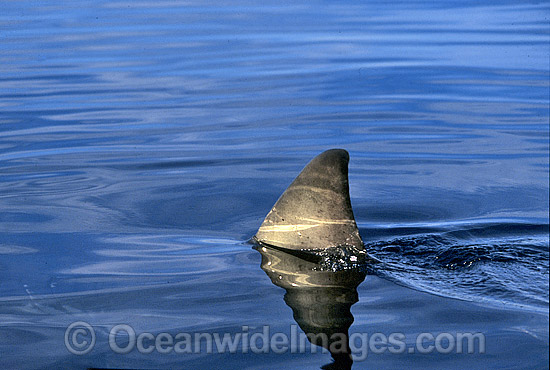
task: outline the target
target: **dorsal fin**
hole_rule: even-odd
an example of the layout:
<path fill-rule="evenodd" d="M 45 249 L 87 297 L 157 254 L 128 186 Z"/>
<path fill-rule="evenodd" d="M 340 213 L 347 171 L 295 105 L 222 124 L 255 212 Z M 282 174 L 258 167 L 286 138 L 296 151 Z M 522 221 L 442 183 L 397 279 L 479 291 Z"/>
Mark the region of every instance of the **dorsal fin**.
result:
<path fill-rule="evenodd" d="M 255 237 L 258 242 L 290 249 L 324 249 L 337 246 L 353 246 L 363 250 L 363 243 L 359 234 L 352 210 L 349 194 L 348 175 L 349 153 L 342 149 L 332 149 L 322 153 L 309 162 L 298 176 L 281 196 L 266 217 Z"/>

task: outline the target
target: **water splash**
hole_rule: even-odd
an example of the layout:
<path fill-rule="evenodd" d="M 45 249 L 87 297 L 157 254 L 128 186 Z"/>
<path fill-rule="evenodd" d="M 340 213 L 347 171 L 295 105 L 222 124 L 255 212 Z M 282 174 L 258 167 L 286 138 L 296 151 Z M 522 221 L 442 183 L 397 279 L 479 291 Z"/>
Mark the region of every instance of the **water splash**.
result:
<path fill-rule="evenodd" d="M 318 262 L 319 266 L 317 270 L 322 271 L 336 271 L 356 269 L 363 270 L 371 273 L 371 264 L 374 260 L 363 250 L 358 249 L 352 246 L 338 246 L 316 251 L 308 251 L 314 254 L 320 258 Z"/>

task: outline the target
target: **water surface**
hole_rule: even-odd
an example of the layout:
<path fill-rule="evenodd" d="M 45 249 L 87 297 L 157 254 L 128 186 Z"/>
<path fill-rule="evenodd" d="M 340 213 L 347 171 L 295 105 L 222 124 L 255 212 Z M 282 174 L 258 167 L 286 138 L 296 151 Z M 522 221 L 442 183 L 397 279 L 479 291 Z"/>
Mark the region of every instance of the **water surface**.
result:
<path fill-rule="evenodd" d="M 110 327 L 128 323 L 138 332 L 239 333 L 245 325 L 252 331 L 269 324 L 273 332 L 289 333 L 296 322 L 280 288 L 260 268 L 261 256 L 248 242 L 279 195 L 311 158 L 326 149 L 340 147 L 350 151 L 350 192 L 360 232 L 371 255 L 380 260 L 357 288 L 358 300 L 351 308 L 354 320 L 349 333 L 404 333 L 411 342 L 421 332 L 482 332 L 487 340 L 486 354 L 429 353 L 373 354 L 353 364 L 353 369 L 502 369 L 543 369 L 548 367 L 549 41 L 549 5 L 537 1 L 353 2 L 209 2 L 79 1 L 68 2 L 3 2 L 0 22 L 0 351 L 4 369 L 112 367 L 135 368 L 318 369 L 332 360 L 329 354 L 264 353 L 182 354 L 114 354 L 107 345 Z M 74 321 L 88 321 L 98 333 L 95 349 L 82 357 L 69 353 L 64 345 L 65 328 Z"/>

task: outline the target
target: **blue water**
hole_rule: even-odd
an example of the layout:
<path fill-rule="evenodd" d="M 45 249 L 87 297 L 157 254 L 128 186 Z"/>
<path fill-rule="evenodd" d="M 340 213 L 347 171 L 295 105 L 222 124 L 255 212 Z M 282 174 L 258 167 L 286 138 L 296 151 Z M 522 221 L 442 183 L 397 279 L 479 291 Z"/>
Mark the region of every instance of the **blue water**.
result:
<path fill-rule="evenodd" d="M 98 368 L 199 369 L 318 369 L 332 361 L 329 353 L 242 353 L 225 353 L 115 354 L 108 345 L 109 329 L 118 324 L 128 324 L 138 333 L 238 333 L 247 325 L 251 332 L 268 324 L 273 332 L 289 333 L 296 324 L 289 293 L 273 283 L 260 266 L 262 255 L 248 242 L 278 197 L 311 158 L 329 148 L 346 148 L 350 153 L 350 190 L 355 216 L 369 255 L 381 262 L 371 265 L 357 288 L 350 333 L 404 333 L 409 345 L 419 333 L 482 332 L 486 339 L 486 353 L 373 353 L 353 364 L 352 369 L 548 369 L 549 185 L 549 5 L 538 1 L 371 1 L 217 2 L 79 1 L 3 1 L 0 17 L 0 366 L 6 369 Z M 67 326 L 76 321 L 87 321 L 98 335 L 94 349 L 83 356 L 70 353 L 63 342 Z"/>

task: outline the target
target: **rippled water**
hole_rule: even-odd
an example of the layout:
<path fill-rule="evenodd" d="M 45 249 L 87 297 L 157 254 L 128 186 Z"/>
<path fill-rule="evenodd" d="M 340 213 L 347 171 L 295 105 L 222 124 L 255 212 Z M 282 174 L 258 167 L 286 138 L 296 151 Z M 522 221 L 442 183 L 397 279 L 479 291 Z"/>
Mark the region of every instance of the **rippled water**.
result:
<path fill-rule="evenodd" d="M 378 260 L 357 288 L 358 300 L 351 308 L 354 320 L 349 333 L 404 333 L 411 342 L 421 332 L 483 332 L 487 341 L 486 354 L 371 354 L 352 368 L 409 369 L 548 369 L 549 39 L 549 5 L 538 2 L 493 1 L 477 2 L 292 2 L 151 2 L 139 1 L 3 2 L 0 17 L 0 349 L 2 368 L 137 368 L 318 369 L 332 360 L 329 354 L 255 353 L 193 354 L 114 354 L 108 347 L 108 329 L 117 324 L 129 324 L 138 332 L 240 332 L 244 326 L 288 333 L 299 311 L 260 267 L 262 256 L 248 242 L 277 198 L 309 160 L 325 149 L 340 147 L 350 151 L 350 191 L 355 215 L 369 255 Z M 64 330 L 74 321 L 90 322 L 98 334 L 95 348 L 83 357 L 70 354 L 64 346 Z"/>

